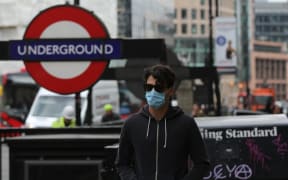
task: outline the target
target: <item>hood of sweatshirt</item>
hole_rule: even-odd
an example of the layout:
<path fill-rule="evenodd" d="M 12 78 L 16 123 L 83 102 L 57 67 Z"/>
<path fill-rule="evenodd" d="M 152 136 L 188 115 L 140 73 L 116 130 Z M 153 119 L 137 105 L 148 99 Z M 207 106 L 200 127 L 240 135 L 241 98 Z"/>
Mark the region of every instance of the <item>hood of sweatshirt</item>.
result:
<path fill-rule="evenodd" d="M 177 107 L 175 107 L 169 106 L 169 107 L 166 113 L 163 118 L 163 119 L 170 120 L 178 118 L 176 117 L 182 115 L 184 113 L 181 108 Z M 150 106 L 146 105 L 141 109 L 140 113 L 141 115 L 147 118 L 152 118 L 152 116 L 149 111 L 149 107 Z"/>

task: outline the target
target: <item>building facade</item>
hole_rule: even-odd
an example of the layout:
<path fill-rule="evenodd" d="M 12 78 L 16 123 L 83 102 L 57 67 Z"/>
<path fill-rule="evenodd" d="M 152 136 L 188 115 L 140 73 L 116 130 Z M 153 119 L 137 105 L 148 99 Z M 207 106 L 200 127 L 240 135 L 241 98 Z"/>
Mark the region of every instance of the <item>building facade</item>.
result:
<path fill-rule="evenodd" d="M 262 40 L 277 42 L 284 42 L 288 43 L 288 2 L 286 1 L 287 2 L 272 3 L 267 1 L 261 2 L 256 1 L 255 4 L 255 39 Z"/>
<path fill-rule="evenodd" d="M 174 0 L 175 7 L 174 20 L 175 31 L 174 38 L 174 52 L 177 54 L 178 58 L 184 66 L 193 67 L 205 67 L 210 65 L 214 62 L 209 61 L 210 45 L 210 28 L 212 28 L 211 31 L 213 34 L 213 19 L 210 27 L 210 23 L 209 0 Z M 186 86 L 192 89 L 192 95 L 191 99 L 185 98 L 190 102 L 204 105 L 211 106 L 210 101 L 207 96 L 211 90 L 209 84 L 209 82 L 202 79 L 195 79 L 187 83 Z M 228 17 L 235 16 L 235 0 L 218 0 L 218 6 L 216 4 L 216 0 L 211 0 L 211 14 L 213 18 L 216 17 L 216 7 L 218 7 L 218 12 L 218 16 L 224 17 Z M 227 91 L 224 89 L 230 89 L 225 77 L 221 76 L 220 78 L 220 90 L 221 94 Z M 221 99 L 222 105 L 226 106 L 225 102 L 230 103 L 230 101 Z M 185 106 L 192 107 L 192 105 L 187 102 Z M 216 103 L 216 96 L 214 101 Z M 212 39 L 212 45 L 214 42 Z"/>
<path fill-rule="evenodd" d="M 260 87 L 264 84 L 275 90 L 276 100 L 284 100 L 288 99 L 287 89 L 288 83 L 287 81 L 288 77 L 288 57 L 286 45 L 285 43 L 264 41 L 259 41 L 255 40 L 254 45 L 254 50 L 251 54 L 250 87 L 252 89 Z"/>
<path fill-rule="evenodd" d="M 254 30 L 255 40 L 252 53 L 250 55 L 250 81 L 249 85 L 251 89 L 262 86 L 264 83 L 275 90 L 276 94 L 276 100 L 287 100 L 287 84 L 288 86 L 287 79 L 288 75 L 287 72 L 288 52 L 287 54 L 288 34 L 288 2 L 276 2 L 262 1 L 256 0 L 254 4 L 254 11 L 255 15 L 254 24 Z"/>
<path fill-rule="evenodd" d="M 175 31 L 174 38 L 175 36 L 174 50 L 183 64 L 187 66 L 194 67 L 201 67 L 205 66 L 205 57 L 206 59 L 209 52 L 209 29 L 210 31 L 209 22 L 209 0 L 189 0 L 185 1 L 179 0 L 174 0 L 175 7 L 174 20 Z M 219 16 L 234 16 L 234 5 L 235 5 L 233 0 L 218 0 Z M 212 15 L 215 16 L 216 10 L 215 0 L 213 0 L 212 7 Z"/>
<path fill-rule="evenodd" d="M 164 38 L 168 46 L 173 46 L 173 37 L 174 29 L 173 22 L 174 4 L 173 0 L 144 0 L 146 1 L 140 0 L 118 0 L 118 37 L 141 38 Z"/>

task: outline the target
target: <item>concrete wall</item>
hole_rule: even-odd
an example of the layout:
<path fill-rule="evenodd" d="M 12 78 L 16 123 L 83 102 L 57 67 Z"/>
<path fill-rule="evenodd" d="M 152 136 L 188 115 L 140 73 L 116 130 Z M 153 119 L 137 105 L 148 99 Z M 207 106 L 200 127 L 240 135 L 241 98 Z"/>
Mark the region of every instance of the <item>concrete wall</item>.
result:
<path fill-rule="evenodd" d="M 176 94 L 178 101 L 178 105 L 182 108 L 184 112 L 190 115 L 191 113 L 192 106 L 193 102 L 192 82 L 192 80 L 183 80 L 180 84 L 177 90 Z"/>

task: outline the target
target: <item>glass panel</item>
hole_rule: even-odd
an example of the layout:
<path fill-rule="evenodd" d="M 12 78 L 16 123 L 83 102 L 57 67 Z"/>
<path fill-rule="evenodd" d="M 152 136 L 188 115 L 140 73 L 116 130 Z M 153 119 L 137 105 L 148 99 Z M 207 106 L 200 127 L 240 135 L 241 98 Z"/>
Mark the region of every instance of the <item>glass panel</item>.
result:
<path fill-rule="evenodd" d="M 74 96 L 54 96 L 56 97 L 48 96 L 44 96 L 40 97 L 38 102 L 36 105 L 35 111 L 33 113 L 34 116 L 51 117 L 60 117 L 62 113 L 63 108 L 68 105 L 74 106 L 75 99 Z M 84 98 L 82 98 L 81 103 L 81 104 L 84 103 Z"/>

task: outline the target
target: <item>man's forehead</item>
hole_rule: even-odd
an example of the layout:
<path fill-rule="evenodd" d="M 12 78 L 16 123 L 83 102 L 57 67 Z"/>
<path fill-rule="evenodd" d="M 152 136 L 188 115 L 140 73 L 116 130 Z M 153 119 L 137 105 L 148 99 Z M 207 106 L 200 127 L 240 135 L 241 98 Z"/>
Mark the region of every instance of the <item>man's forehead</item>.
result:
<path fill-rule="evenodd" d="M 157 80 L 154 76 L 150 75 L 147 79 L 147 81 L 153 82 L 157 82 Z"/>

